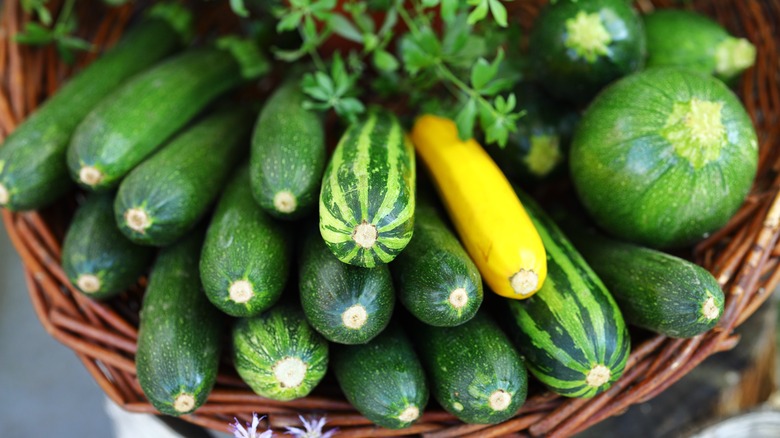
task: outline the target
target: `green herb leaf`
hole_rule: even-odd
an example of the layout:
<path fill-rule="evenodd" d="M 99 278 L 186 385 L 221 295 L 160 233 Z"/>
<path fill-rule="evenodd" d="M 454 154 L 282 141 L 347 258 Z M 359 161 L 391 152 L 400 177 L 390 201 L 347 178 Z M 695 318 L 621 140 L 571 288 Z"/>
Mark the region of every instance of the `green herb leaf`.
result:
<path fill-rule="evenodd" d="M 374 56 L 373 58 L 374 64 L 379 70 L 384 71 L 393 71 L 397 70 L 399 66 L 399 62 L 393 55 L 386 51 L 382 50 L 374 51 Z"/>
<path fill-rule="evenodd" d="M 359 43 L 362 43 L 364 38 L 362 33 L 358 30 L 352 22 L 344 16 L 335 12 L 330 18 L 330 25 L 332 30 L 338 35 L 348 40 Z"/>
<path fill-rule="evenodd" d="M 15 39 L 19 44 L 34 45 L 45 45 L 54 41 L 55 36 L 51 30 L 34 22 L 28 22 L 23 32 L 16 34 Z"/>
<path fill-rule="evenodd" d="M 239 16 L 244 17 L 249 17 L 249 12 L 246 7 L 243 0 L 230 0 L 230 6 L 234 13 Z"/>
<path fill-rule="evenodd" d="M 441 61 L 441 46 L 433 30 L 429 28 L 425 28 L 418 33 L 413 33 L 407 34 L 401 42 L 401 56 L 403 60 L 405 68 L 411 75 L 417 74 L 420 70 L 428 68 L 437 64 Z"/>
<path fill-rule="evenodd" d="M 296 29 L 300 23 L 303 17 L 303 13 L 299 11 L 292 11 L 282 16 L 282 17 L 277 24 L 276 29 L 279 33 Z"/>
<path fill-rule="evenodd" d="M 468 140 L 474 136 L 474 130 L 475 120 L 477 116 L 477 101 L 474 99 L 469 99 L 458 113 L 454 120 L 458 129 L 458 133 L 461 140 Z"/>

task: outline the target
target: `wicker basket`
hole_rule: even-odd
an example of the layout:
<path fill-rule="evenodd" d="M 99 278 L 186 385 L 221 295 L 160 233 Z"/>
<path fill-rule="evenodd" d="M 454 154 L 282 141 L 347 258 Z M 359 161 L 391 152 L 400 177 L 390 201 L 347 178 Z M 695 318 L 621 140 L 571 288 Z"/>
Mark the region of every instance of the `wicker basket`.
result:
<path fill-rule="evenodd" d="M 658 394 L 712 354 L 733 348 L 739 339 L 732 332 L 761 305 L 780 282 L 780 246 L 778 240 L 780 225 L 780 139 L 780 91 L 778 87 L 780 30 L 780 0 L 700 0 L 688 5 L 722 22 L 733 34 L 747 37 L 758 47 L 757 65 L 745 74 L 738 91 L 756 126 L 760 143 L 759 174 L 750 196 L 729 224 L 693 248 L 688 255 L 713 273 L 727 294 L 725 314 L 717 328 L 693 339 L 682 340 L 656 336 L 633 346 L 623 377 L 607 391 L 591 399 L 567 399 L 548 392 L 532 393 L 516 417 L 500 425 L 463 425 L 447 412 L 428 410 L 417 424 L 407 430 L 395 431 L 376 428 L 349 405 L 333 385 L 322 385 L 315 396 L 288 402 L 278 402 L 257 397 L 237 376 L 229 364 L 224 365 L 208 402 L 185 420 L 223 432 L 235 417 L 247 422 L 253 412 L 267 415 L 266 422 L 275 430 L 299 424 L 298 413 L 327 414 L 329 426 L 338 426 L 343 436 L 388 436 L 419 433 L 429 437 L 529 435 L 569 436 Z M 109 397 L 128 411 L 151 413 L 157 412 L 146 400 L 136 379 L 135 358 L 139 303 L 144 283 L 107 303 L 94 302 L 73 291 L 59 263 L 62 235 L 73 209 L 73 198 L 44 211 L 18 214 L 3 210 L 3 220 L 11 239 L 23 261 L 31 302 L 42 324 L 49 334 L 73 350 Z M 12 38 L 29 18 L 22 11 L 18 0 L 6 0 L 0 23 L 0 141 L 66 78 L 73 69 L 61 64 L 53 48 L 38 49 L 16 45 Z M 134 14 L 131 5 L 106 11 L 92 2 L 78 2 L 82 35 L 104 48 L 114 43 Z M 514 1 L 515 11 L 526 27 L 534 19 L 542 0 Z M 644 12 L 653 8 L 677 6 L 674 0 L 637 1 Z M 234 26 L 237 23 L 201 23 L 201 30 Z M 96 54 L 84 54 L 78 64 L 87 64 Z M 52 0 L 53 11 L 58 9 L 60 1 Z"/>

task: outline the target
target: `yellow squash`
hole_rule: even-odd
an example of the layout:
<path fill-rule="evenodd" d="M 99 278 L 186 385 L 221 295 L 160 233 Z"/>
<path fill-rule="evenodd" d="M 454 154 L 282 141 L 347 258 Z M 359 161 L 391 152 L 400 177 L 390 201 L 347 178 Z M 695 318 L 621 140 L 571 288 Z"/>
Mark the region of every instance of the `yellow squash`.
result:
<path fill-rule="evenodd" d="M 546 277 L 547 270 L 545 249 L 535 228 L 508 180 L 480 145 L 474 139 L 464 142 L 459 139 L 456 126 L 451 120 L 425 114 L 417 120 L 412 132 L 412 140 L 420 157 L 429 171 L 459 235 L 461 240 L 487 283 L 495 293 L 509 298 L 522 299 L 530 297 L 541 287 Z"/>

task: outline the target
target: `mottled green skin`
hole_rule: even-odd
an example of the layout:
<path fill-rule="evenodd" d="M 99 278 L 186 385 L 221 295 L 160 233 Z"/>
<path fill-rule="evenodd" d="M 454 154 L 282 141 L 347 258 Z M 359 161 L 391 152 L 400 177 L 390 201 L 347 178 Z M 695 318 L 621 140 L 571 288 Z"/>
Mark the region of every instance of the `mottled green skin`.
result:
<path fill-rule="evenodd" d="M 258 395 L 275 400 L 286 401 L 306 396 L 314 389 L 324 376 L 327 370 L 329 351 L 328 342 L 312 329 L 299 309 L 286 305 L 279 305 L 256 317 L 237 319 L 233 327 L 232 334 L 234 364 L 240 376 Z M 278 361 L 289 357 L 300 359 L 307 367 L 305 377 L 298 387 L 285 387 L 274 377 L 273 368 Z"/>
<path fill-rule="evenodd" d="M 415 326 L 413 340 L 430 382 L 432 394 L 443 408 L 464 422 L 475 424 L 494 424 L 510 419 L 524 403 L 527 391 L 527 372 L 519 353 L 515 349 L 510 340 L 485 312 L 479 312 L 473 319 L 457 327 L 436 327 L 420 324 Z M 511 396 L 511 402 L 507 408 L 497 411 L 489 406 L 489 398 L 496 390 L 503 390 Z"/>
<path fill-rule="evenodd" d="M 73 77 L 12 133 L 0 148 L 0 183 L 9 191 L 10 199 L 6 207 L 14 211 L 39 209 L 58 199 L 74 187 L 70 179 L 66 162 L 66 153 L 71 136 L 78 125 L 97 104 L 128 78 L 150 66 L 178 48 L 181 43 L 181 36 L 165 20 L 153 19 L 142 24 L 127 34 L 119 44 Z"/>
<path fill-rule="evenodd" d="M 113 213 L 114 193 L 91 194 L 77 210 L 65 236 L 62 251 L 62 265 L 65 273 L 72 284 L 78 289 L 77 280 L 82 275 L 94 275 L 101 281 L 101 290 L 84 294 L 94 298 L 102 299 L 117 295 L 135 283 L 151 264 L 154 253 L 151 248 L 135 245 L 123 236 L 116 226 Z"/>
<path fill-rule="evenodd" d="M 591 397 L 606 390 L 622 376 L 630 350 L 630 340 L 627 328 L 617 304 L 605 286 L 560 230 L 528 196 L 518 192 L 525 208 L 539 233 L 547 253 L 548 274 L 542 288 L 530 298 L 525 300 L 505 300 L 511 315 L 511 329 L 506 330 L 514 339 L 532 374 L 552 391 L 568 397 Z M 606 367 L 610 373 L 609 379 L 599 386 L 589 385 L 587 379 L 589 371 L 600 365 Z"/>
<path fill-rule="evenodd" d="M 115 219 L 122 233 L 138 244 L 157 246 L 167 246 L 184 236 L 207 212 L 234 171 L 235 164 L 246 154 L 253 113 L 242 109 L 219 112 L 209 116 L 177 136 L 162 149 L 133 170 L 121 183 L 115 202 Z M 124 214 L 134 208 L 144 209 L 152 223 L 143 233 L 129 227 Z"/>
<path fill-rule="evenodd" d="M 656 11 L 643 17 L 647 39 L 647 67 L 676 66 L 696 71 L 705 74 L 715 74 L 717 65 L 716 52 L 719 44 L 732 37 L 720 24 L 704 16 L 692 11 L 667 9 Z M 724 81 L 730 80 L 733 76 L 726 77 L 718 75 Z"/>
<path fill-rule="evenodd" d="M 607 89 L 594 101 L 585 113 L 575 133 L 570 156 L 570 171 L 579 198 L 599 225 L 614 236 L 657 248 L 688 245 L 724 225 L 741 205 L 749 191 L 757 171 L 758 145 L 752 122 L 737 97 L 721 82 L 708 76 L 670 68 L 645 71 L 623 79 Z M 687 160 L 676 153 L 674 145 L 663 136 L 662 132 L 675 104 L 689 102 L 693 98 L 722 103 L 721 117 L 727 140 L 716 159 L 697 169 Z"/>
<path fill-rule="evenodd" d="M 434 207 L 427 203 L 419 201 L 416 208 L 414 235 L 407 247 L 390 265 L 399 301 L 416 317 L 427 324 L 435 326 L 455 326 L 470 320 L 479 309 L 483 299 L 483 291 L 482 280 L 478 270 L 456 237 L 439 216 Z M 452 305 L 449 300 L 452 291 L 462 287 L 466 292 L 468 299 L 463 307 L 458 308 Z"/>
<path fill-rule="evenodd" d="M 144 393 L 154 407 L 162 413 L 175 416 L 185 414 L 175 410 L 172 405 L 178 395 L 184 393 L 191 394 L 195 399 L 195 409 L 205 402 L 215 382 L 218 369 L 222 334 L 225 327 L 221 313 L 210 304 L 202 290 L 198 273 L 198 257 L 202 241 L 202 231 L 192 232 L 186 239 L 162 251 L 154 265 L 141 309 L 136 362 L 138 379 Z"/>
<path fill-rule="evenodd" d="M 510 133 L 506 146 L 502 147 L 495 143 L 484 143 L 485 148 L 508 178 L 528 184 L 534 184 L 552 179 L 563 174 L 567 168 L 566 158 L 575 127 L 579 119 L 579 113 L 554 101 L 534 85 L 524 84 L 515 90 L 516 96 L 521 96 L 525 115 L 516 121 L 516 131 Z M 545 155 L 544 163 L 539 163 L 535 155 Z M 541 153 L 532 149 L 536 147 L 544 147 L 545 151 Z"/>
<path fill-rule="evenodd" d="M 329 341 L 344 344 L 363 344 L 375 337 L 388 325 L 393 312 L 395 297 L 390 270 L 385 264 L 372 268 L 362 268 L 342 263 L 331 253 L 316 232 L 309 232 L 306 238 L 300 260 L 299 283 L 301 304 L 310 324 Z M 360 329 L 349 328 L 343 324 L 342 313 L 355 304 L 363 305 L 367 314 L 367 320 Z"/>
<path fill-rule="evenodd" d="M 661 252 L 583 232 L 576 235 L 573 240 L 590 265 L 607 286 L 616 300 L 627 322 L 633 325 L 675 338 L 689 338 L 708 331 L 716 325 L 722 315 L 724 306 L 724 295 L 715 278 L 708 271 L 693 263 Z M 703 304 L 711 297 L 718 310 L 718 318 L 708 319 L 702 314 Z"/>
<path fill-rule="evenodd" d="M 424 371 L 410 341 L 398 325 L 393 324 L 382 333 L 367 344 L 350 346 L 333 345 L 332 368 L 343 392 L 349 402 L 364 416 L 379 426 L 392 429 L 400 429 L 408 427 L 418 420 L 406 421 L 398 417 L 408 408 L 418 408 L 421 416 L 428 400 L 429 394 Z"/>
<path fill-rule="evenodd" d="M 289 81 L 276 91 L 266 103 L 257 121 L 252 140 L 251 169 L 252 189 L 256 200 L 267 213 L 282 219 L 296 219 L 311 213 L 317 204 L 326 157 L 324 123 L 317 113 L 303 108 L 304 97 L 298 81 Z M 283 191 L 290 192 L 296 199 L 296 209 L 290 213 L 279 211 L 274 204 L 274 198 L 276 194 Z"/>
<path fill-rule="evenodd" d="M 183 127 L 208 104 L 227 91 L 241 83 L 243 79 L 239 64 L 229 51 L 215 48 L 193 49 L 157 65 L 128 81 L 94 107 L 77 128 L 69 146 L 67 158 L 71 176 L 78 183 L 80 169 L 84 166 L 92 166 L 104 174 L 104 180 L 93 187 L 84 186 L 89 189 L 100 190 L 116 187 L 124 176 L 166 142 L 169 138 Z"/>
<path fill-rule="evenodd" d="M 645 55 L 645 36 L 641 19 L 629 3 L 623 0 L 592 0 L 588 1 L 560 0 L 544 7 L 540 15 L 536 20 L 530 36 L 530 53 L 536 76 L 550 93 L 559 98 L 585 103 L 603 87 L 618 78 L 642 68 Z M 600 55 L 591 63 L 566 46 L 567 34 L 566 22 L 575 17 L 581 10 L 589 14 L 598 13 L 602 23 L 611 38 L 606 55 Z"/>
<path fill-rule="evenodd" d="M 390 262 L 405 248 L 413 234 L 415 202 L 415 155 L 412 145 L 405 136 L 402 126 L 394 115 L 386 111 L 376 110 L 360 121 L 352 124 L 342 137 L 324 173 L 319 206 L 320 232 L 331 251 L 343 262 L 362 267 L 372 267 Z M 370 248 L 363 248 L 352 239 L 357 226 L 364 222 L 375 225 L 377 233 L 376 243 Z"/>
<path fill-rule="evenodd" d="M 243 317 L 254 316 L 268 309 L 278 300 L 287 281 L 292 256 L 293 238 L 288 228 L 274 220 L 260 209 L 253 200 L 248 166 L 244 166 L 237 173 L 225 190 L 218 204 L 207 233 L 201 257 L 200 268 L 201 277 L 207 296 L 214 305 L 231 316 Z M 254 295 L 247 302 L 239 303 L 230 298 L 229 289 L 234 282 L 242 280 L 250 282 Z"/>

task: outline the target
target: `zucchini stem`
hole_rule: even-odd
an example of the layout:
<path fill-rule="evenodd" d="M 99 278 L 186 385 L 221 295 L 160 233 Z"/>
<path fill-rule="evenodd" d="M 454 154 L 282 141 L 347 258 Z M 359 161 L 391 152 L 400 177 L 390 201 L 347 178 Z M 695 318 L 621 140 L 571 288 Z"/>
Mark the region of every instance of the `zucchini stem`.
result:
<path fill-rule="evenodd" d="M 462 287 L 453 290 L 449 296 L 449 302 L 452 307 L 459 310 L 466 306 L 468 302 L 468 295 L 466 290 Z"/>
<path fill-rule="evenodd" d="M 241 304 L 248 302 L 254 295 L 252 284 L 246 280 L 239 280 L 232 283 L 229 288 L 229 298 L 236 303 Z"/>
<path fill-rule="evenodd" d="M 399 415 L 398 419 L 406 423 L 414 421 L 419 418 L 420 412 L 418 406 L 409 406 Z"/>
<path fill-rule="evenodd" d="M 719 309 L 715 302 L 714 298 L 711 295 L 704 303 L 702 307 L 702 313 L 706 319 L 710 321 L 719 317 L 720 313 Z"/>
<path fill-rule="evenodd" d="M 588 386 L 595 387 L 599 387 L 603 385 L 608 382 L 611 377 L 611 372 L 609 368 L 602 364 L 598 364 L 591 369 L 588 373 L 586 377 L 586 382 Z"/>
<path fill-rule="evenodd" d="M 85 166 L 80 169 L 79 174 L 79 178 L 81 182 L 88 186 L 93 187 L 101 183 L 104 179 L 104 175 L 101 171 L 94 167 L 90 166 Z"/>
<path fill-rule="evenodd" d="M 183 413 L 187 413 L 191 411 L 195 406 L 195 399 L 193 395 L 188 393 L 180 393 L 175 399 L 173 404 L 173 408 L 178 412 Z"/>
<path fill-rule="evenodd" d="M 301 385 L 306 375 L 307 370 L 307 366 L 299 357 L 285 357 L 277 362 L 273 367 L 273 375 L 283 388 L 295 388 Z"/>
<path fill-rule="evenodd" d="M 376 226 L 368 223 L 364 220 L 361 224 L 357 225 L 354 230 L 352 236 L 353 240 L 361 247 L 365 249 L 369 249 L 373 247 L 377 240 L 378 234 Z"/>
<path fill-rule="evenodd" d="M 537 289 L 538 283 L 538 276 L 534 271 L 530 270 L 521 269 L 510 278 L 510 284 L 515 293 L 523 297 L 532 294 Z"/>
<path fill-rule="evenodd" d="M 360 304 L 355 304 L 345 310 L 342 314 L 342 323 L 348 328 L 357 330 L 363 327 L 366 323 L 368 318 L 368 314 L 365 308 Z"/>
<path fill-rule="evenodd" d="M 7 188 L 2 184 L 0 184 L 0 206 L 8 204 L 10 200 L 10 194 Z"/>
<path fill-rule="evenodd" d="M 289 214 L 294 212 L 297 207 L 297 201 L 295 195 L 290 192 L 291 191 L 281 191 L 276 193 L 273 200 L 274 208 L 281 213 Z"/>
<path fill-rule="evenodd" d="M 491 394 L 489 398 L 489 407 L 495 411 L 502 411 L 506 409 L 511 403 L 512 398 L 510 394 L 503 389 L 499 389 Z"/>
<path fill-rule="evenodd" d="M 89 294 L 99 292 L 102 286 L 102 282 L 96 275 L 90 274 L 81 274 L 77 279 L 76 283 L 79 289 L 83 292 Z"/>
<path fill-rule="evenodd" d="M 131 229 L 137 232 L 144 234 L 146 230 L 151 226 L 151 222 L 147 214 L 143 209 L 139 208 L 133 208 L 128 210 L 127 210 L 124 216 L 127 226 Z"/>

